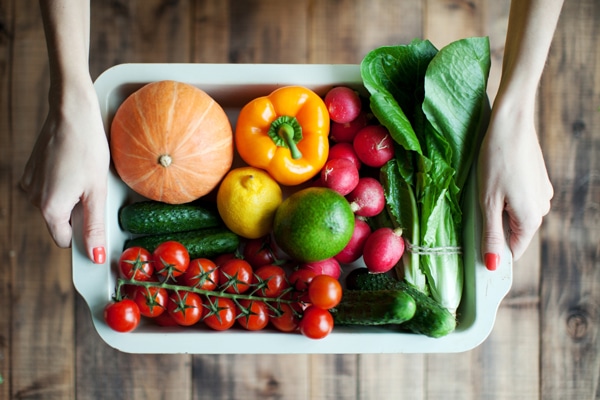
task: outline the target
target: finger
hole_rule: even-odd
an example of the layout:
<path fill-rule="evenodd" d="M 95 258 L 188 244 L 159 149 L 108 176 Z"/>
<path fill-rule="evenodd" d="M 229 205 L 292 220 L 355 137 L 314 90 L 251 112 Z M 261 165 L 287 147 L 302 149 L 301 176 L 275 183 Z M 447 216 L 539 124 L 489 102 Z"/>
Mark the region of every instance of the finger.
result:
<path fill-rule="evenodd" d="M 481 205 L 482 209 L 483 224 L 482 229 L 482 255 L 487 269 L 491 271 L 496 270 L 500 260 L 500 255 L 504 247 L 505 239 L 503 228 L 503 219 L 504 205 L 502 201 L 497 200 L 491 201 L 482 201 Z"/>
<path fill-rule="evenodd" d="M 70 247 L 72 238 L 72 227 L 70 223 L 70 209 L 68 212 L 60 211 L 54 211 L 49 208 L 42 208 L 42 214 L 46 222 L 47 227 L 50 234 L 57 246 L 62 248 L 66 248 Z"/>
<path fill-rule="evenodd" d="M 530 244 L 534 236 L 541 224 L 542 218 L 533 217 L 523 218 L 518 217 L 509 206 L 507 212 L 509 219 L 510 232 L 509 245 L 513 255 L 513 260 L 516 261 L 523 255 Z"/>
<path fill-rule="evenodd" d="M 83 211 L 83 237 L 89 258 L 96 264 L 103 264 L 106 260 L 106 245 L 105 222 L 105 214 L 106 192 L 105 187 L 96 187 L 90 194 L 82 199 Z"/>

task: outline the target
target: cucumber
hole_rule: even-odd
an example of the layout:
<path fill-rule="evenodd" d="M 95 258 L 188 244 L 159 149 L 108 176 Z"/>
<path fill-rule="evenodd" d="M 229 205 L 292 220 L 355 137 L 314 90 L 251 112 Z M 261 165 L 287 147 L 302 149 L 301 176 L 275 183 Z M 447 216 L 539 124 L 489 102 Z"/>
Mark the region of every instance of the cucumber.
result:
<path fill-rule="evenodd" d="M 135 246 L 139 246 L 144 248 L 151 252 L 160 244 L 166 241 L 174 240 L 179 242 L 185 246 L 189 253 L 190 259 L 203 258 L 210 258 L 222 254 L 236 251 L 240 242 L 239 236 L 227 229 L 222 227 L 216 227 L 190 231 L 142 236 L 127 240 L 124 245 L 124 249 Z"/>
<path fill-rule="evenodd" d="M 414 315 L 416 308 L 415 300 L 405 292 L 394 290 L 368 291 L 354 291 L 350 290 L 344 292 L 340 303 L 331 311 L 336 325 L 375 325 L 400 324 L 411 319 Z"/>
<path fill-rule="evenodd" d="M 404 281 L 399 281 L 385 274 L 369 274 L 365 267 L 352 272 L 352 278 L 348 285 L 355 289 L 369 293 L 385 290 L 395 290 L 403 292 L 409 295 L 415 300 L 416 306 L 414 317 L 400 326 L 412 332 L 422 334 L 431 337 L 438 338 L 446 335 L 454 331 L 456 327 L 456 319 L 449 311 L 433 299 Z"/>
<path fill-rule="evenodd" d="M 207 204 L 201 204 L 197 202 L 182 204 L 169 204 L 156 201 L 149 200 L 132 203 L 125 206 L 119 211 L 119 222 L 122 229 L 134 234 L 154 234 L 180 232 L 206 228 L 215 227 L 223 224 L 216 208 Z"/>

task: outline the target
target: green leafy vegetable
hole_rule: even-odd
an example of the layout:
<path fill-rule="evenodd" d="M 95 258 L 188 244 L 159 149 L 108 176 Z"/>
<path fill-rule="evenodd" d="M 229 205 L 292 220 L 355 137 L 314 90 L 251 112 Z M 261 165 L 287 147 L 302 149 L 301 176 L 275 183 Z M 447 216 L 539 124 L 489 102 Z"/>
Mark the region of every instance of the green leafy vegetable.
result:
<path fill-rule="evenodd" d="M 361 64 L 361 73 L 364 84 L 370 94 L 370 103 L 373 114 L 390 132 L 397 145 L 396 158 L 381 169 L 381 177 L 386 193 L 387 209 L 395 225 L 403 228 L 405 237 L 409 242 L 409 255 L 404 259 L 402 273 L 405 279 L 423 292 L 428 293 L 451 312 L 455 313 L 461 298 L 463 281 L 463 261 L 459 250 L 462 246 L 462 223 L 461 194 L 487 123 L 489 104 L 486 89 L 490 65 L 489 42 L 487 38 L 468 38 L 451 43 L 439 51 L 427 40 L 415 40 L 408 45 L 380 47 L 367 54 Z"/>

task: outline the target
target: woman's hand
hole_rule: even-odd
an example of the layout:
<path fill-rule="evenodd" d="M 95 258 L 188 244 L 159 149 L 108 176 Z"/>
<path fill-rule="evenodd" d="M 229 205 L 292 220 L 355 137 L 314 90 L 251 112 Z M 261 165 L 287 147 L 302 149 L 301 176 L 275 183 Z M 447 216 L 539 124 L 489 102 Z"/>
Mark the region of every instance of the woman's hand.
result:
<path fill-rule="evenodd" d="M 54 240 L 59 247 L 69 247 L 72 239 L 71 214 L 76 204 L 82 202 L 84 223 L 83 229 L 84 241 L 90 259 L 97 263 L 105 263 L 105 216 L 106 188 L 109 163 L 109 152 L 107 138 L 103 128 L 97 97 L 90 81 L 79 85 L 72 85 L 67 88 L 51 89 L 49 113 L 22 176 L 21 185 L 34 205 L 39 207 Z"/>
<path fill-rule="evenodd" d="M 504 212 L 507 216 L 509 236 L 508 242 L 515 261 L 522 256 L 542 222 L 542 218 L 549 212 L 553 191 L 535 129 L 533 103 L 525 106 L 520 102 L 507 102 L 500 99 L 493 111 L 489 127 L 483 142 L 479 157 L 478 178 L 481 207 L 483 211 L 483 227 L 482 250 L 486 266 L 491 270 L 496 269 L 505 241 L 503 222 Z"/>

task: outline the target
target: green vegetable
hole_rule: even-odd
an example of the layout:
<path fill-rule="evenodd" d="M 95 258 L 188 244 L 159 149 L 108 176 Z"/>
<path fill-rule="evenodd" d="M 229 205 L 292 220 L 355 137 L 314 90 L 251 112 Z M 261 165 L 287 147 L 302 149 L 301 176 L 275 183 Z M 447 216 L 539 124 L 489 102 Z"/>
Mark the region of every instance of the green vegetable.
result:
<path fill-rule="evenodd" d="M 122 229 L 135 234 L 150 234 L 169 233 L 186 231 L 219 226 L 223 224 L 216 208 L 195 203 L 179 204 L 170 204 L 149 200 L 137 202 L 124 206 L 119 212 L 119 222 Z"/>
<path fill-rule="evenodd" d="M 364 84 L 370 94 L 370 104 L 373 114 L 390 132 L 396 143 L 396 158 L 381 169 L 381 178 L 386 194 L 387 210 L 395 226 L 402 227 L 410 255 L 405 258 L 401 272 L 407 281 L 424 293 L 429 293 L 438 302 L 454 314 L 460 302 L 463 282 L 462 237 L 462 225 L 461 194 L 487 124 L 490 107 L 486 92 L 490 63 L 489 42 L 487 38 L 470 38 L 453 42 L 439 51 L 427 40 L 415 40 L 408 45 L 381 47 L 367 54 L 361 64 L 361 73 Z"/>
<path fill-rule="evenodd" d="M 201 258 L 210 258 L 221 254 L 233 252 L 238 248 L 240 241 L 239 236 L 225 228 L 208 228 L 199 230 L 153 235 L 143 236 L 130 239 L 125 242 L 124 248 L 139 246 L 144 248 L 151 252 L 160 244 L 166 241 L 174 240 L 179 242 L 185 246 L 189 253 L 190 259 Z"/>
<path fill-rule="evenodd" d="M 358 273 L 354 273 L 352 286 L 356 289 L 371 293 L 384 290 L 391 291 L 399 291 L 411 296 L 415 300 L 416 309 L 413 317 L 409 320 L 402 324 L 402 328 L 415 333 L 437 338 L 444 336 L 454 331 L 456 327 L 456 319 L 447 309 L 443 307 L 433 299 L 404 281 L 399 281 L 385 274 L 373 274 L 367 273 L 365 268 L 357 269 Z"/>
<path fill-rule="evenodd" d="M 416 307 L 414 299 L 406 293 L 397 290 L 361 291 L 346 290 L 343 294 L 341 301 L 335 308 L 331 310 L 336 325 L 375 325 L 400 324 L 411 319 L 415 313 Z"/>

